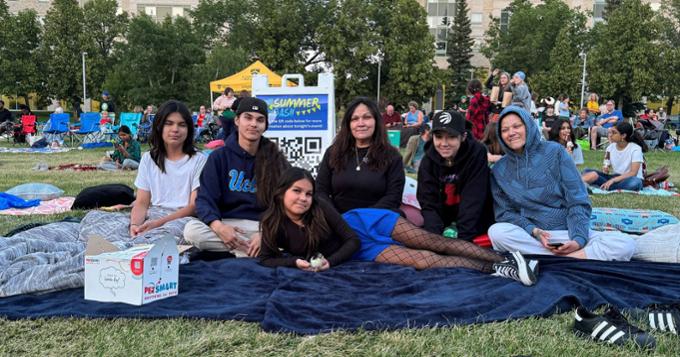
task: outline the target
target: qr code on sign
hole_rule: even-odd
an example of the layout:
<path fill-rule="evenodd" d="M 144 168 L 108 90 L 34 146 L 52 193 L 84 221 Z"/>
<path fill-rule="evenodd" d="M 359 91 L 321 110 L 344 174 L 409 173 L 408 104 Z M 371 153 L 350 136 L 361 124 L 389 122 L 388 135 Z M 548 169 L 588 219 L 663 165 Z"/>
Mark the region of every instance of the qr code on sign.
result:
<path fill-rule="evenodd" d="M 271 140 L 277 143 L 280 149 L 286 156 L 289 162 L 294 166 L 306 169 L 312 173 L 314 177 L 316 177 L 318 168 L 324 154 L 323 150 L 322 139 L 321 137 L 297 137 L 293 138 L 285 137 L 278 138 L 272 136 Z"/>

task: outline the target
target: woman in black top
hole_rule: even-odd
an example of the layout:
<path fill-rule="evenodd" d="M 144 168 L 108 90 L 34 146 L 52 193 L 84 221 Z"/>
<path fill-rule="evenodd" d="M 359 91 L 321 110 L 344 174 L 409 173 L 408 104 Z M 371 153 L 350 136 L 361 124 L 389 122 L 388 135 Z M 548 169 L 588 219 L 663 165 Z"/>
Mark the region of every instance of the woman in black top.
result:
<path fill-rule="evenodd" d="M 342 121 L 341 128 L 333 144 L 326 152 L 319 168 L 317 180 L 319 198 L 328 200 L 341 213 L 358 208 L 381 208 L 398 211 L 401 201 L 405 180 L 403 164 L 400 154 L 389 142 L 377 105 L 370 98 L 360 97 L 352 101 L 348 106 Z"/>
<path fill-rule="evenodd" d="M 260 253 L 261 264 L 271 267 L 281 266 L 292 267 L 312 271 L 322 271 L 348 260 L 359 248 L 359 240 L 354 232 L 335 209 L 325 202 L 314 199 L 314 180 L 308 171 L 298 168 L 291 168 L 284 172 L 275 190 L 272 204 L 263 214 L 260 224 L 263 244 Z M 324 257 L 319 266 L 312 266 L 311 258 L 319 253 Z M 281 254 L 280 249 L 285 255 Z"/>

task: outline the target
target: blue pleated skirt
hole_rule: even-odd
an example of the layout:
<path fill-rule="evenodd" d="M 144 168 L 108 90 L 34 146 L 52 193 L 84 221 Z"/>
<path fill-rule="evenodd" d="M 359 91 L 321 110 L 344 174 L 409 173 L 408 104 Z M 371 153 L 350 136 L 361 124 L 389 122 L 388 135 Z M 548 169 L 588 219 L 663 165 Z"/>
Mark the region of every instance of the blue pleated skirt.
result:
<path fill-rule="evenodd" d="M 377 256 L 390 245 L 403 245 L 395 241 L 390 237 L 400 215 L 393 211 L 385 209 L 361 208 L 348 211 L 343 214 L 343 218 L 359 237 L 361 242 L 361 247 L 353 256 L 352 260 L 369 261 L 374 261 Z"/>

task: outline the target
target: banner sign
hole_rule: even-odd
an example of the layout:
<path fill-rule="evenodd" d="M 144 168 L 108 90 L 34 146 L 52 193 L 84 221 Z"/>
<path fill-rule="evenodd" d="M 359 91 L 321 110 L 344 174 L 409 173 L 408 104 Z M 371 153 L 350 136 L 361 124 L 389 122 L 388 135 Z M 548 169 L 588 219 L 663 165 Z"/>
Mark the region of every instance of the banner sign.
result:
<path fill-rule="evenodd" d="M 304 76 L 297 74 L 285 74 L 280 87 L 270 87 L 266 75 L 253 75 L 253 96 L 262 99 L 268 104 L 269 124 L 265 136 L 277 143 L 280 149 L 286 156 L 289 162 L 294 166 L 306 169 L 316 176 L 319 165 L 325 152 L 332 143 L 336 133 L 335 126 L 334 78 L 331 73 L 320 73 L 318 80 L 318 86 L 304 86 Z M 298 85 L 293 87 L 287 85 L 290 79 L 297 79 Z"/>
<path fill-rule="evenodd" d="M 294 95 L 282 94 L 280 95 L 261 95 L 257 97 L 262 99 L 268 104 L 269 118 L 269 131 L 284 130 L 328 130 L 328 94 L 310 95 Z"/>

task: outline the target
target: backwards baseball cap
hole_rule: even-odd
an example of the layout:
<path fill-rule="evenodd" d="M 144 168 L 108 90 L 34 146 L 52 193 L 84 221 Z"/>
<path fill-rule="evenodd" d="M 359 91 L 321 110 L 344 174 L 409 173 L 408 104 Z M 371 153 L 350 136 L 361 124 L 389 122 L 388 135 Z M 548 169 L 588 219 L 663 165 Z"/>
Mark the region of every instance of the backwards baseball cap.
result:
<path fill-rule="evenodd" d="M 237 116 L 245 112 L 256 112 L 268 117 L 268 111 L 266 102 L 261 99 L 254 97 L 249 97 L 245 98 L 242 98 L 239 103 L 236 113 Z"/>
<path fill-rule="evenodd" d="M 245 112 L 256 112 L 261 114 L 265 116 L 265 124 L 266 122 L 265 131 L 268 126 L 268 106 L 266 102 L 261 99 L 254 97 L 247 97 L 245 98 L 241 98 L 236 111 L 237 116 Z"/>
<path fill-rule="evenodd" d="M 460 136 L 464 134 L 466 126 L 465 124 L 466 120 L 459 112 L 455 111 L 442 111 L 435 114 L 432 123 L 432 132 L 445 131 L 454 136 Z"/>

